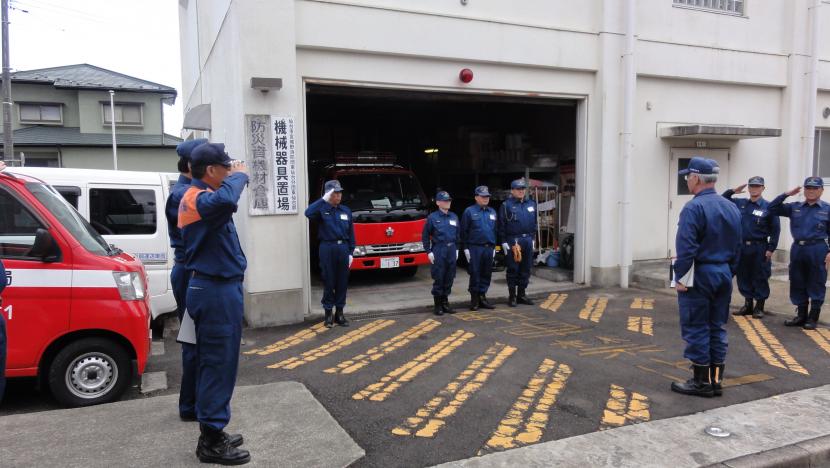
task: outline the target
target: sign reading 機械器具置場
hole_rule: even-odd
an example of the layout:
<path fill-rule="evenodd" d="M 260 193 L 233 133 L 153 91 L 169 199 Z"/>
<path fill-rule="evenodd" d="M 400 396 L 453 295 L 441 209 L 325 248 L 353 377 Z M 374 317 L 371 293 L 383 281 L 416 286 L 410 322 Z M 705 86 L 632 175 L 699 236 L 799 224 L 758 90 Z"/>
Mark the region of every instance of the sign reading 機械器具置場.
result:
<path fill-rule="evenodd" d="M 297 177 L 296 170 L 295 123 L 292 117 L 261 115 L 246 115 L 246 151 L 249 168 L 249 214 L 254 215 L 294 214 L 298 213 Z"/>

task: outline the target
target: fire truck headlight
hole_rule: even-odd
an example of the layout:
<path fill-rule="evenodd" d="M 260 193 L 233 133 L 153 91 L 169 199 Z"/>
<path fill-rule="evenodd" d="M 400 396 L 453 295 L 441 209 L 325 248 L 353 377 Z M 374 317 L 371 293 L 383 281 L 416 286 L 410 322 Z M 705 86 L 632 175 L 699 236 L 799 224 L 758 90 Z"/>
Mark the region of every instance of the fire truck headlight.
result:
<path fill-rule="evenodd" d="M 408 243 L 404 244 L 403 249 L 412 253 L 418 252 L 422 252 L 424 250 L 423 245 L 421 242 L 411 242 L 413 243 Z"/>
<path fill-rule="evenodd" d="M 128 301 L 131 300 L 139 300 L 143 299 L 145 294 L 144 285 L 138 272 L 112 272 L 115 282 L 122 300 Z"/>
<path fill-rule="evenodd" d="M 365 256 L 366 254 L 366 247 L 364 246 L 356 246 L 353 252 L 353 256 L 357 257 L 360 256 Z"/>

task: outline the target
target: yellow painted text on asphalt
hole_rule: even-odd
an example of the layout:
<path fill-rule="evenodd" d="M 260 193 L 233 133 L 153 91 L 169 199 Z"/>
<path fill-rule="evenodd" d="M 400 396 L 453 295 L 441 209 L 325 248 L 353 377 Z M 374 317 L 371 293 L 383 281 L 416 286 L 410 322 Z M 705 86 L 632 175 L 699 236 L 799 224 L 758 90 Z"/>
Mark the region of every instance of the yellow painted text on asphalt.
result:
<path fill-rule="evenodd" d="M 265 355 L 272 354 L 299 344 L 312 338 L 327 330 L 322 322 L 300 331 L 286 338 L 264 347 L 245 351 L 244 354 L 248 355 L 252 354 Z"/>
<path fill-rule="evenodd" d="M 593 322 L 599 322 L 608 304 L 608 298 L 592 296 L 586 300 L 584 307 L 579 311 L 579 318 L 583 320 L 589 320 Z"/>
<path fill-rule="evenodd" d="M 554 312 L 558 311 L 561 306 L 568 297 L 568 294 L 563 294 L 553 293 L 548 296 L 548 298 L 541 304 L 541 308 Z"/>
<path fill-rule="evenodd" d="M 655 299 L 651 298 L 647 298 L 635 297 L 632 302 L 630 306 L 631 309 L 635 309 L 652 310 L 654 306 Z"/>
<path fill-rule="evenodd" d="M 809 375 L 809 372 L 795 360 L 778 340 L 767 328 L 760 320 L 749 319 L 743 316 L 736 316 L 735 320 L 756 352 L 770 365 L 781 368 L 787 369 L 800 374 Z"/>
<path fill-rule="evenodd" d="M 814 330 L 804 330 L 804 333 L 808 335 L 819 347 L 829 354 L 830 354 L 830 329 L 821 328 Z"/>
<path fill-rule="evenodd" d="M 627 329 L 631 331 L 644 334 L 649 336 L 653 336 L 653 321 L 652 317 L 644 316 L 629 316 L 628 319 Z"/>
<path fill-rule="evenodd" d="M 628 423 L 638 423 L 645 422 L 650 420 L 649 399 L 645 395 L 635 392 L 629 392 L 624 388 L 613 383 L 610 388 L 609 396 L 600 426 L 600 430 L 610 429 L 620 427 Z"/>

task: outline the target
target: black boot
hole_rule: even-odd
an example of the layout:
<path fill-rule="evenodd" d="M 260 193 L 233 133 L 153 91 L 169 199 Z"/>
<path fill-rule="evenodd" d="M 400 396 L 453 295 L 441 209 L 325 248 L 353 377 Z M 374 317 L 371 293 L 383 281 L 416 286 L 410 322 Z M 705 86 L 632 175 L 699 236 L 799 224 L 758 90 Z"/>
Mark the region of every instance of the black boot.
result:
<path fill-rule="evenodd" d="M 237 437 L 240 445 L 242 442 L 242 437 L 238 435 L 234 436 L 229 435 L 223 431 L 214 429 L 204 425 L 200 425 L 201 434 L 197 446 L 196 454 L 199 460 L 204 463 L 214 463 L 224 465 L 239 465 L 248 463 L 250 460 L 250 454 L 247 450 L 239 449 L 232 445 L 232 439 Z"/>
<path fill-rule="evenodd" d="M 479 309 L 479 294 L 477 293 L 471 292 L 470 295 L 471 297 L 469 310 L 474 311 L 475 311 Z"/>
<path fill-rule="evenodd" d="M 807 312 L 808 304 L 797 305 L 797 315 L 791 319 L 784 322 L 784 325 L 789 327 L 802 326 L 806 323 L 807 319 Z"/>
<path fill-rule="evenodd" d="M 723 364 L 710 364 L 710 379 L 713 391 L 713 396 L 722 396 L 723 391 L 722 390 L 723 376 L 725 365 Z"/>
<path fill-rule="evenodd" d="M 745 304 L 737 311 L 732 314 L 738 316 L 753 315 L 753 300 L 750 298 L 745 298 Z"/>
<path fill-rule="evenodd" d="M 532 305 L 534 304 L 532 300 L 530 300 L 527 296 L 524 288 L 519 288 L 518 291 L 517 297 L 516 299 L 517 303 L 527 305 Z"/>
<path fill-rule="evenodd" d="M 695 396 L 710 397 L 714 395 L 712 386 L 709 379 L 710 369 L 710 365 L 703 365 L 693 364 L 693 377 L 684 383 L 673 382 L 671 385 L 671 390 L 678 393 Z"/>
<path fill-rule="evenodd" d="M 348 327 L 349 323 L 344 316 L 343 309 L 342 307 L 337 307 L 335 313 L 334 322 L 343 327 Z"/>
<path fill-rule="evenodd" d="M 325 309 L 325 313 L 324 326 L 327 328 L 332 328 L 333 326 L 333 317 L 332 310 L 330 309 Z"/>
<path fill-rule="evenodd" d="M 815 330 L 817 326 L 817 322 L 819 318 L 821 310 L 821 304 L 815 305 L 814 303 L 811 307 L 808 318 L 807 319 L 803 326 L 803 329 L 808 330 Z"/>
<path fill-rule="evenodd" d="M 509 296 L 508 303 L 509 307 L 516 307 L 517 303 L 516 298 L 516 287 L 511 286 L 510 288 L 509 286 Z"/>
<path fill-rule="evenodd" d="M 479 304 L 480 308 L 489 310 L 496 309 L 494 308 L 496 307 L 489 303 L 484 293 L 479 294 Z"/>
<path fill-rule="evenodd" d="M 756 319 L 762 319 L 764 316 L 764 312 L 765 300 L 763 299 L 758 299 L 755 304 L 753 310 L 752 317 Z"/>
<path fill-rule="evenodd" d="M 441 296 L 433 296 L 434 300 L 434 308 L 433 310 L 435 315 L 440 316 L 444 314 L 442 306 L 443 301 Z"/>
<path fill-rule="evenodd" d="M 454 314 L 455 310 L 451 307 L 448 301 L 448 297 L 449 296 L 445 295 L 441 296 L 442 304 L 441 306 L 444 313 L 449 314 Z"/>

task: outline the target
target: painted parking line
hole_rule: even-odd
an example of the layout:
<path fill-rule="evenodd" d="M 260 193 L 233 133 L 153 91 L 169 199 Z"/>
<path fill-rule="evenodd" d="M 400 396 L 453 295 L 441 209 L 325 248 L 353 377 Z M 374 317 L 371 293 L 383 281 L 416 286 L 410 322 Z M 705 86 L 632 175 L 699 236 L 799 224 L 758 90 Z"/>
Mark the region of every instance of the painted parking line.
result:
<path fill-rule="evenodd" d="M 779 341 L 760 320 L 749 319 L 743 316 L 736 316 L 735 320 L 758 355 L 770 365 L 781 368 L 790 370 L 799 374 L 809 375 L 809 372 L 794 359 Z"/>
<path fill-rule="evenodd" d="M 412 360 L 385 375 L 378 382 L 371 384 L 364 389 L 354 394 L 352 398 L 356 400 L 362 400 L 366 399 L 378 402 L 386 400 L 391 394 L 405 384 L 413 379 L 475 336 L 475 334 L 462 330 L 458 330 Z"/>
<path fill-rule="evenodd" d="M 297 345 L 301 343 L 317 336 L 321 333 L 327 330 L 322 322 L 302 330 L 284 339 L 278 341 L 267 346 L 246 351 L 242 354 L 250 355 L 252 354 L 263 355 L 272 354 Z"/>
<path fill-rule="evenodd" d="M 522 393 L 501 421 L 496 429 L 478 453 L 480 455 L 529 445 L 539 442 L 542 438 L 550 416 L 550 412 L 556 402 L 557 398 L 562 392 L 572 371 L 568 365 L 546 358 L 529 381 Z"/>
<path fill-rule="evenodd" d="M 592 296 L 586 300 L 584 307 L 579 311 L 579 318 L 583 320 L 589 320 L 596 323 L 600 320 L 608 304 L 608 298 Z"/>
<path fill-rule="evenodd" d="M 463 404 L 486 383 L 490 376 L 515 352 L 517 348 L 500 343 L 496 343 L 488 349 L 457 376 L 416 412 L 416 415 L 405 419 L 402 424 L 391 430 L 392 434 L 400 436 L 407 436 L 414 435 L 418 437 L 433 438 L 445 425 L 447 419 L 456 414 Z"/>
<path fill-rule="evenodd" d="M 303 353 L 299 356 L 289 358 L 266 367 L 273 369 L 293 369 L 321 358 L 363 339 L 395 323 L 395 320 L 375 320 L 363 326 L 318 347 Z"/>
<path fill-rule="evenodd" d="M 627 329 L 631 331 L 644 334 L 649 336 L 653 336 L 653 321 L 652 317 L 644 316 L 629 316 L 628 319 Z"/>
<path fill-rule="evenodd" d="M 627 391 L 624 387 L 612 384 L 609 391 L 609 396 L 600 426 L 599 430 L 605 430 L 620 427 L 628 423 L 638 423 L 650 421 L 650 412 L 649 408 L 650 404 L 648 397 L 640 393 Z"/>
<path fill-rule="evenodd" d="M 365 367 L 371 363 L 405 346 L 417 338 L 437 328 L 442 323 L 432 319 L 429 319 L 414 326 L 377 346 L 371 348 L 363 353 L 341 362 L 334 367 L 323 370 L 325 373 L 336 374 L 351 374 Z"/>
<path fill-rule="evenodd" d="M 829 354 L 830 354 L 830 329 L 820 328 L 815 330 L 803 330 L 805 334 L 811 338 L 819 347 Z"/>
<path fill-rule="evenodd" d="M 548 297 L 540 306 L 542 308 L 554 312 L 558 311 L 561 306 L 568 298 L 568 294 L 551 293 Z"/>
<path fill-rule="evenodd" d="M 654 306 L 655 298 L 650 298 L 634 297 L 629 309 L 653 310 Z"/>

